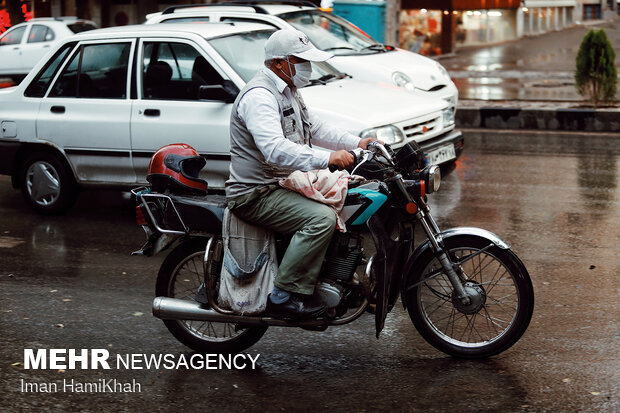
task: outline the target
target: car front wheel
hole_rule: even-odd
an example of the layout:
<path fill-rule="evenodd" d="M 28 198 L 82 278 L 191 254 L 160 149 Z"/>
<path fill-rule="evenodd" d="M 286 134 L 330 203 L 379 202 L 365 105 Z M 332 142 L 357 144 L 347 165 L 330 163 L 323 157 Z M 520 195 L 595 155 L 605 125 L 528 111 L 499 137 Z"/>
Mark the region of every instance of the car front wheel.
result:
<path fill-rule="evenodd" d="M 49 153 L 42 152 L 29 155 L 24 162 L 21 174 L 20 183 L 22 193 L 27 202 L 39 213 L 48 215 L 59 214 L 66 212 L 68 208 L 72 206 L 76 199 L 77 191 L 74 180 L 69 170 L 58 157 Z"/>

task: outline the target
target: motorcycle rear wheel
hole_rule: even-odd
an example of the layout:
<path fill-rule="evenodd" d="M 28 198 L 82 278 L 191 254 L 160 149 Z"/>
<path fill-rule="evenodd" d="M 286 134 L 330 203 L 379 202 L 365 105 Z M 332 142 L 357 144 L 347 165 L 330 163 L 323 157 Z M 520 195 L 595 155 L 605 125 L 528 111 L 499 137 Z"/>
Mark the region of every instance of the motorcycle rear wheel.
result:
<path fill-rule="evenodd" d="M 534 292 L 528 272 L 516 255 L 510 250 L 500 248 L 484 238 L 465 235 L 446 239 L 445 243 L 452 260 L 460 261 L 466 279 L 464 283 L 467 291 L 475 296 L 475 302 L 466 307 L 460 303 L 446 274 L 441 271 L 441 266 L 430 248 L 421 256 L 410 272 L 405 297 L 410 317 L 419 333 L 432 345 L 439 350 L 452 356 L 464 358 L 484 358 L 503 352 L 519 340 L 529 325 L 534 308 Z M 415 287 L 412 286 L 439 270 L 440 274 Z"/>
<path fill-rule="evenodd" d="M 188 320 L 162 320 L 169 331 L 182 343 L 194 350 L 201 353 L 238 353 L 250 347 L 261 339 L 268 327 L 248 327 L 235 324 Z M 158 274 L 156 286 L 156 295 L 194 301 L 197 293 L 204 280 L 203 262 L 206 242 L 187 242 L 179 245 L 167 256 L 162 265 Z"/>

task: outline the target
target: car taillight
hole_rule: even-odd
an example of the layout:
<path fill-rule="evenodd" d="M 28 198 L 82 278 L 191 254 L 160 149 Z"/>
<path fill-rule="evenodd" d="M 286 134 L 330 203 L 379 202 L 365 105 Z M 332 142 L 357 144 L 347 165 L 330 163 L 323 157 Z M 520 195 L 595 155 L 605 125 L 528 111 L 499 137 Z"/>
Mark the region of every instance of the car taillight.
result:
<path fill-rule="evenodd" d="M 136 221 L 137 225 L 141 226 L 142 225 L 148 225 L 148 224 L 143 212 L 143 206 L 140 205 L 136 207 Z"/>

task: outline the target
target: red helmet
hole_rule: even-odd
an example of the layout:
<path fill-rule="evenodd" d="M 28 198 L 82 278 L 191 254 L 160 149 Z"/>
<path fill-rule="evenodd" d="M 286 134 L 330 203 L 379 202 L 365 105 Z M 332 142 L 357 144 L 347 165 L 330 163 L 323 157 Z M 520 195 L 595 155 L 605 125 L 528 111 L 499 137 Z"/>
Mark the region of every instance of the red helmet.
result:
<path fill-rule="evenodd" d="M 178 191 L 195 193 L 203 195 L 207 193 L 207 181 L 198 178 L 199 173 L 206 163 L 205 159 L 199 155 L 194 148 L 186 144 L 178 143 L 164 146 L 157 151 L 152 157 L 149 164 L 147 175 L 147 180 L 151 183 L 154 190 L 161 191 L 165 189 L 169 189 L 173 191 Z"/>

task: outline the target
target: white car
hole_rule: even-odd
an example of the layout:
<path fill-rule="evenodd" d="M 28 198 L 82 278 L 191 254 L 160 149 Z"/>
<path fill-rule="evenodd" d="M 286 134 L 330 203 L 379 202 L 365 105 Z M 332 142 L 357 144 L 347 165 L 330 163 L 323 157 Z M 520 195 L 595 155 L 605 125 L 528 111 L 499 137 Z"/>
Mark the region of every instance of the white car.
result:
<path fill-rule="evenodd" d="M 455 113 L 458 97 L 458 91 L 444 67 L 432 59 L 404 50 L 381 44 L 343 18 L 311 6 L 309 2 L 299 2 L 300 5 L 250 3 L 243 5 L 243 1 L 237 1 L 229 5 L 221 4 L 172 6 L 161 12 L 147 15 L 146 24 L 192 22 L 261 22 L 279 29 L 288 28 L 295 28 L 305 33 L 316 47 L 336 55 L 329 62 L 340 71 L 348 74 L 359 80 L 392 84 L 406 89 L 424 97 L 434 97 L 446 100 Z"/>
<path fill-rule="evenodd" d="M 67 209 L 75 199 L 78 188 L 88 186 L 110 186 L 128 188 L 144 183 L 150 157 L 159 147 L 180 141 L 191 145 L 208 161 L 202 177 L 208 180 L 210 189 L 222 190 L 229 173 L 229 120 L 233 102 L 238 92 L 263 64 L 265 42 L 274 29 L 266 25 L 251 23 L 214 23 L 216 24 L 129 26 L 91 31 L 74 36 L 61 43 L 45 60 L 40 62 L 19 86 L 0 90 L 0 174 L 11 175 L 14 187 L 20 187 L 27 201 L 40 213 L 58 213 Z M 460 155 L 463 144 L 462 134 L 454 129 L 452 112 L 445 101 L 438 99 L 422 99 L 393 86 L 380 86 L 348 78 L 326 63 L 314 65 L 312 83 L 301 91 L 309 108 L 324 118 L 357 135 L 378 137 L 398 148 L 411 140 L 418 141 L 427 152 L 431 163 L 450 162 Z"/>
<path fill-rule="evenodd" d="M 15 25 L 0 36 L 0 77 L 13 77 L 17 79 L 23 78 L 44 55 L 49 52 L 51 48 L 64 39 L 77 33 L 98 28 L 94 22 L 73 17 L 62 17 L 58 18 L 37 18 Z"/>

